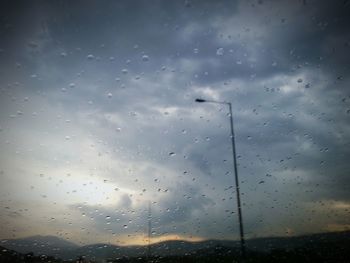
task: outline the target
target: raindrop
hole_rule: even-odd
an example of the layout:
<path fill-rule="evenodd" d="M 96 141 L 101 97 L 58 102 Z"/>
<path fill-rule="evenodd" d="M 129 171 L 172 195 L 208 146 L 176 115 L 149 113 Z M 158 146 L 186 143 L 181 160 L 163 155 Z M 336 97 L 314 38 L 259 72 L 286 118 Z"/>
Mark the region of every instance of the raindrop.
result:
<path fill-rule="evenodd" d="M 149 61 L 149 56 L 147 55 L 143 55 L 142 57 L 142 61 L 146 62 Z"/>
<path fill-rule="evenodd" d="M 258 184 L 262 184 L 266 182 L 262 180 L 261 181 L 260 180 Z"/>
<path fill-rule="evenodd" d="M 94 55 L 90 54 L 87 56 L 87 59 L 92 60 L 95 58 Z"/>
<path fill-rule="evenodd" d="M 169 156 L 175 156 L 177 154 L 175 152 L 171 152 L 170 151 Z"/>
<path fill-rule="evenodd" d="M 69 86 L 70 88 L 74 88 L 75 87 L 75 83 L 70 83 Z"/>
<path fill-rule="evenodd" d="M 112 96 L 112 93 L 109 92 L 107 95 L 108 98 L 112 98 L 113 94 Z"/>
<path fill-rule="evenodd" d="M 127 74 L 128 72 L 128 70 L 126 69 L 122 69 L 122 71 L 120 71 L 124 74 Z"/>
<path fill-rule="evenodd" d="M 303 81 L 300 77 L 297 81 L 298 83 L 302 83 Z"/>
<path fill-rule="evenodd" d="M 221 56 L 225 55 L 224 54 L 224 50 L 221 46 L 221 48 L 218 48 L 216 52 L 216 55 Z"/>
<path fill-rule="evenodd" d="M 193 50 L 194 54 L 198 54 L 199 52 L 198 48 L 196 48 Z"/>
<path fill-rule="evenodd" d="M 105 218 L 106 220 L 110 220 L 112 218 L 110 216 L 106 216 Z"/>
<path fill-rule="evenodd" d="M 69 136 L 65 136 L 65 137 L 66 140 L 70 140 L 71 137 Z"/>

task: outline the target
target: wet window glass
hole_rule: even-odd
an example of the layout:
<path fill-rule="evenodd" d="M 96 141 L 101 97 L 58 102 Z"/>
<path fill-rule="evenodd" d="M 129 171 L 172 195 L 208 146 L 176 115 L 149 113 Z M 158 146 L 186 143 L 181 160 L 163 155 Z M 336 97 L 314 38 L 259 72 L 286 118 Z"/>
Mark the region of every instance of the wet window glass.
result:
<path fill-rule="evenodd" d="M 284 0 L 210 1 L 202 0 L 42 1 L 1 1 L 0 9 L 0 262 L 345 262 L 349 259 L 350 233 L 350 163 L 350 107 L 349 66 L 350 62 L 349 1 Z"/>

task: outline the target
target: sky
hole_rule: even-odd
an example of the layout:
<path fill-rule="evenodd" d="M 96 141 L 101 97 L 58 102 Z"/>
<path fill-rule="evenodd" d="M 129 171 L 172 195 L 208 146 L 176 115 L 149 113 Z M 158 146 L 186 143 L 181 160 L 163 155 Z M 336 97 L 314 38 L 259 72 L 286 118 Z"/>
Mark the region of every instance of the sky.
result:
<path fill-rule="evenodd" d="M 54 235 L 82 245 L 100 242 L 123 245 L 147 243 L 149 203 L 151 208 L 152 233 L 151 242 L 173 239 L 196 241 L 210 239 L 238 239 L 239 234 L 230 131 L 230 117 L 226 105 L 194 102 L 196 98 L 232 102 L 232 106 L 245 237 L 290 236 L 324 232 L 350 230 L 350 121 L 349 67 L 350 63 L 350 1 L 271 1 L 265 0 L 219 1 L 93 1 L 82 1 L 1 1 L 0 33 L 0 239 L 19 238 L 34 235 Z"/>

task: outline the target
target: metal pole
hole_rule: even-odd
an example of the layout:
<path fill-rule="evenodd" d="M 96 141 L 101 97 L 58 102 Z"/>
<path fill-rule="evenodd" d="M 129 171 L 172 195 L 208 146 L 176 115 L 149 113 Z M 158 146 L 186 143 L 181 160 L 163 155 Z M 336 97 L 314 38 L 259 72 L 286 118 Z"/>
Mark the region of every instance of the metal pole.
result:
<path fill-rule="evenodd" d="M 244 233 L 243 227 L 242 212 L 240 197 L 240 192 L 238 176 L 237 165 L 236 155 L 235 138 L 234 134 L 233 121 L 232 106 L 230 102 L 228 102 L 230 118 L 231 136 L 232 147 L 233 159 L 233 164 L 235 176 L 236 193 L 237 199 L 238 214 L 239 224 L 240 234 L 241 252 L 242 258 L 246 258 L 246 251 Z"/>
<path fill-rule="evenodd" d="M 218 101 L 208 100 L 197 98 L 194 102 L 202 103 L 206 102 L 220 104 L 225 104 L 229 106 L 230 121 L 231 133 L 232 151 L 233 155 L 233 166 L 235 175 L 236 195 L 238 211 L 239 227 L 240 232 L 241 254 L 241 255 L 244 260 L 246 256 L 246 250 L 244 234 L 243 226 L 242 211 L 241 203 L 240 198 L 240 190 L 238 176 L 236 154 L 235 142 L 235 138 L 233 124 L 232 104 L 230 102 L 222 101 Z"/>
<path fill-rule="evenodd" d="M 148 252 L 147 254 L 148 262 L 152 262 L 150 261 L 151 259 L 151 235 L 152 231 L 151 220 L 151 202 L 149 202 L 148 205 Z"/>

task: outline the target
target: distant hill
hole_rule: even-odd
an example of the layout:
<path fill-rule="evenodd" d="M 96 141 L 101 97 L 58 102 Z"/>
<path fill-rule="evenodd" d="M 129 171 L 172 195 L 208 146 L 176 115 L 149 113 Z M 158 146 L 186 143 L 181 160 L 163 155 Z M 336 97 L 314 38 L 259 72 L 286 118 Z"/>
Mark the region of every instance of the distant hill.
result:
<path fill-rule="evenodd" d="M 24 254 L 32 251 L 36 255 L 44 254 L 64 259 L 74 259 L 80 256 L 84 256 L 89 259 L 114 259 L 126 257 L 146 257 L 148 249 L 147 246 L 119 246 L 108 244 L 95 244 L 84 246 L 79 246 L 71 242 L 52 236 L 36 236 L 25 238 L 2 241 L 1 245 L 7 249 L 14 250 Z M 261 238 L 251 239 L 246 241 L 248 250 L 263 253 L 275 250 L 291 250 L 299 248 L 316 249 L 323 248 L 327 249 L 328 245 L 335 246 L 349 247 L 350 243 L 350 231 L 342 232 L 318 234 L 293 237 L 281 237 Z M 209 240 L 200 242 L 176 241 L 167 241 L 154 244 L 151 245 L 151 252 L 153 256 L 160 256 L 164 257 L 168 256 L 205 255 L 203 254 L 214 255 L 217 253 L 235 255 L 239 254 L 239 247 L 240 243 L 238 241 L 216 240 Z"/>
<path fill-rule="evenodd" d="M 25 254 L 26 253 L 32 252 L 37 255 L 48 255 L 56 257 L 61 257 L 79 248 L 79 246 L 73 243 L 55 236 L 41 236 L 33 236 L 25 238 L 2 240 L 0 244 L 8 249 L 17 251 L 17 252 Z"/>
<path fill-rule="evenodd" d="M 345 231 L 343 232 L 335 232 L 315 234 L 299 236 L 291 237 L 277 237 L 259 238 L 247 240 L 247 245 L 250 250 L 259 251 L 270 251 L 274 249 L 292 249 L 300 247 L 304 247 L 313 248 L 316 244 L 319 248 L 320 245 L 334 243 L 343 242 L 345 241 L 350 242 L 350 231 Z"/>

